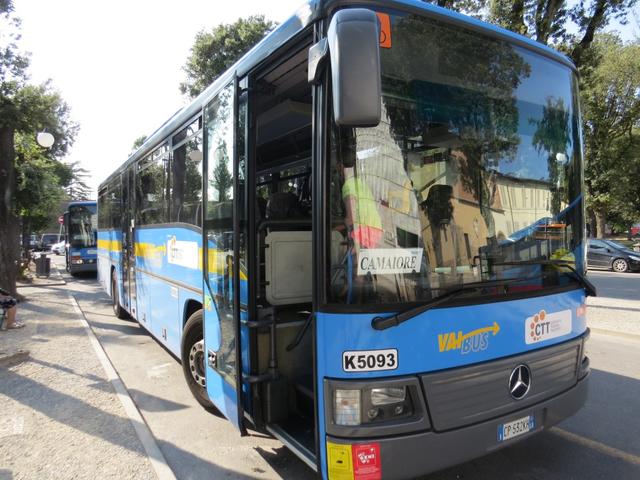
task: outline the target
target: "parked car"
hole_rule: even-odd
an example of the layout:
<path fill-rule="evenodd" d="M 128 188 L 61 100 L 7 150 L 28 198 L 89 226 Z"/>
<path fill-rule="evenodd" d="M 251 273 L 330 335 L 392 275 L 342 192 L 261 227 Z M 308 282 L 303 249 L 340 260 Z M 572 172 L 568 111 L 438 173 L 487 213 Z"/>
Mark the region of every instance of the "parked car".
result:
<path fill-rule="evenodd" d="M 65 241 L 61 241 L 51 246 L 51 251 L 57 255 L 64 255 L 66 250 L 66 243 Z"/>
<path fill-rule="evenodd" d="M 592 239 L 588 240 L 587 262 L 589 268 L 595 268 L 612 270 L 615 272 L 640 271 L 640 252 L 637 252 L 619 243 L 610 240 Z"/>
<path fill-rule="evenodd" d="M 59 243 L 62 239 L 62 235 L 53 233 L 44 233 L 41 237 L 39 246 L 40 250 L 49 250 L 53 244 Z"/>

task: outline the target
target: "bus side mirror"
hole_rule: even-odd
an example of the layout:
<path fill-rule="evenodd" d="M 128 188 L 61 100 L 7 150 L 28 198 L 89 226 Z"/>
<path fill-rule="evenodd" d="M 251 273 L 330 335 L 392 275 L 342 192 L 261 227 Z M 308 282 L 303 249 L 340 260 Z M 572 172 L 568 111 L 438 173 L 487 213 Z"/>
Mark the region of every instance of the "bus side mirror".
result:
<path fill-rule="evenodd" d="M 380 33 L 378 19 L 375 13 L 369 9 L 355 9 L 339 10 L 333 17 L 329 26 L 327 39 L 331 65 L 333 104 L 336 125 L 351 127 L 371 127 L 379 124 L 381 117 L 381 74 L 379 44 Z"/>

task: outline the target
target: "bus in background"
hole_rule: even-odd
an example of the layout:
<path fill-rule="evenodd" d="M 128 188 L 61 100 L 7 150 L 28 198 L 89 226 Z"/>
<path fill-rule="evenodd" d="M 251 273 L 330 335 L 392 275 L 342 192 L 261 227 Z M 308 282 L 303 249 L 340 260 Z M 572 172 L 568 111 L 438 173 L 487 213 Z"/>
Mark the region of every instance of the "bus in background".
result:
<path fill-rule="evenodd" d="M 201 405 L 214 407 L 244 434 L 248 426 L 278 438 L 323 478 L 350 479 L 413 478 L 490 452 L 547 429 L 576 412 L 585 403 L 589 372 L 585 299 L 596 291 L 585 277 L 583 166 L 576 70 L 566 57 L 529 39 L 427 3 L 410 0 L 316 0 L 306 4 L 162 126 L 99 187 L 98 275 L 119 317 L 130 315 L 181 361 L 188 386 Z"/>
<path fill-rule="evenodd" d="M 97 272 L 97 206 L 95 201 L 75 201 L 68 204 L 67 210 L 64 214 L 64 224 L 66 243 L 66 267 L 68 272 L 72 275 L 82 272 Z"/>

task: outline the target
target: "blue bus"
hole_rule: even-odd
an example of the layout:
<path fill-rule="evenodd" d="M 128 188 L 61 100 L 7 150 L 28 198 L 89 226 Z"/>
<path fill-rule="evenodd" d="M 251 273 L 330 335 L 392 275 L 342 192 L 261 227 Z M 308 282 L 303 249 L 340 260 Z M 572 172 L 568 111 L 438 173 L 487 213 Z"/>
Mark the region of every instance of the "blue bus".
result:
<path fill-rule="evenodd" d="M 411 478 L 467 460 L 527 438 L 574 414 L 585 403 L 589 372 L 585 299 L 596 291 L 586 278 L 582 142 L 575 66 L 564 56 L 529 39 L 458 14 L 413 0 L 317 0 L 305 4 L 190 103 L 162 125 L 131 157 L 100 185 L 98 203 L 98 275 L 119 317 L 132 316 L 182 362 L 186 382 L 200 404 L 216 409 L 244 434 L 249 426 L 279 439 L 324 479 Z"/>
<path fill-rule="evenodd" d="M 74 201 L 69 203 L 67 210 L 64 214 L 63 218 L 66 244 L 65 252 L 66 258 L 66 269 L 72 276 L 82 272 L 91 272 L 95 273 L 97 270 L 97 205 L 96 201 Z"/>

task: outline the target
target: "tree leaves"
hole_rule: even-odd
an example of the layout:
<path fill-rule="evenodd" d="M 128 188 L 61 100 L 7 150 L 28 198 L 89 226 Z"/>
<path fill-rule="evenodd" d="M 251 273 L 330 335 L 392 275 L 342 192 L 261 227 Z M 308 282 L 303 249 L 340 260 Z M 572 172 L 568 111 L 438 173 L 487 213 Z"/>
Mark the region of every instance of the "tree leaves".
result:
<path fill-rule="evenodd" d="M 186 64 L 183 68 L 187 77 L 185 82 L 181 83 L 180 88 L 182 93 L 194 98 L 255 45 L 268 33 L 275 28 L 276 24 L 270 20 L 266 20 L 264 16 L 258 15 L 239 20 L 232 24 L 222 24 L 208 32 L 203 30 L 197 34 L 191 52 Z"/>

